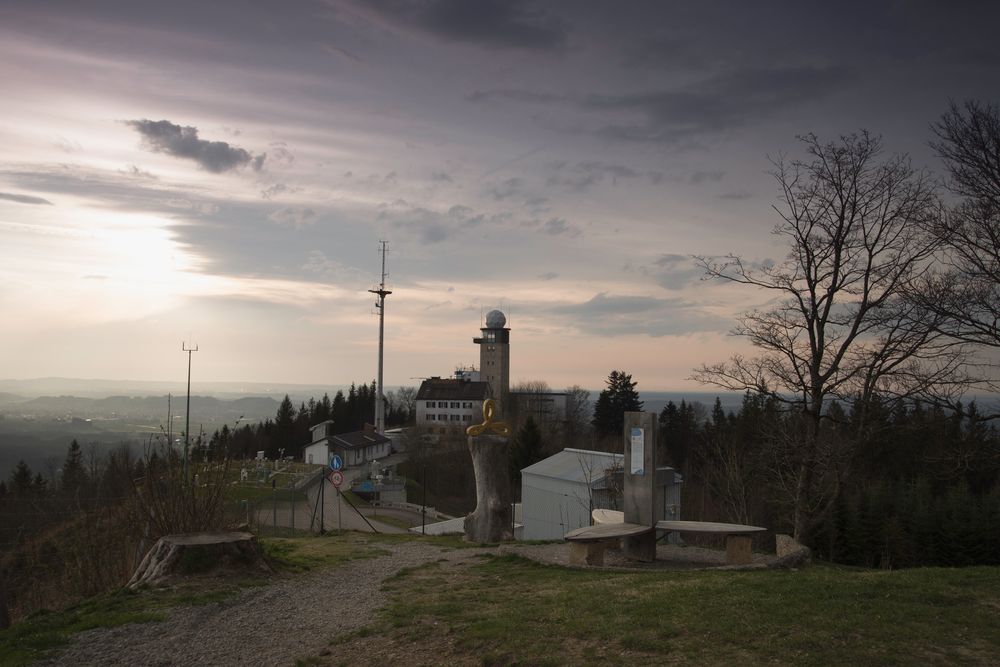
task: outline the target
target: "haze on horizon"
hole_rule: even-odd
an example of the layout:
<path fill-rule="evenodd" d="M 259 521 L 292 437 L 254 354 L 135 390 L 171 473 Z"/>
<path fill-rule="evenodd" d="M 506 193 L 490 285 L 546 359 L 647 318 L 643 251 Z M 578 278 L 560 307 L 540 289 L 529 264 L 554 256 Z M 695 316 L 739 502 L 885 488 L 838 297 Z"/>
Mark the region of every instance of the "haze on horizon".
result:
<path fill-rule="evenodd" d="M 181 340 L 196 342 L 195 377 L 203 381 L 341 384 L 374 378 L 377 326 L 368 289 L 378 280 L 378 239 L 388 240 L 390 281 L 386 326 L 386 385 L 406 385 L 477 360 L 473 338 L 487 309 L 500 305 L 512 327 L 512 379 L 599 387 L 612 368 L 625 369 L 647 390 L 706 391 L 687 380 L 693 366 L 726 358 L 743 344 L 729 335 L 735 313 L 766 303 L 767 294 L 704 281 L 689 256 L 737 253 L 755 262 L 781 258 L 786 250 L 771 239 L 776 191 L 766 156 L 801 155 L 794 137 L 811 131 L 827 140 L 864 128 L 883 135 L 888 152 L 909 152 L 916 166 L 941 171 L 928 146 L 929 128 L 953 100 L 997 101 L 1000 48 L 993 34 L 1000 8 L 982 3 L 734 3 L 636 3 L 425 0 L 169 3 L 7 0 L 0 9 L 0 262 L 0 376 L 181 380 L 187 368 Z"/>

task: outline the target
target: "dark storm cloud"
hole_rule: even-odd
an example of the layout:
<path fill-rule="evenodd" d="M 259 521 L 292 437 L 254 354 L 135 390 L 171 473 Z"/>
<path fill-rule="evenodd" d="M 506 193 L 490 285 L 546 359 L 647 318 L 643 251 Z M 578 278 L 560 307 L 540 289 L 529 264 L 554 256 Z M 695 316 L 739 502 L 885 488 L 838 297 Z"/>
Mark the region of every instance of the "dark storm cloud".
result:
<path fill-rule="evenodd" d="M 125 121 L 125 124 L 139 132 L 148 148 L 152 151 L 193 160 L 208 172 L 221 173 L 250 165 L 257 171 L 261 170 L 266 154 L 254 156 L 246 150 L 222 141 L 207 141 L 199 138 L 197 128 L 190 126 L 181 126 L 165 120 L 155 121 L 144 119 Z"/>
<path fill-rule="evenodd" d="M 364 4 L 372 7 L 388 21 L 408 25 L 450 41 L 472 43 L 491 48 L 510 48 L 545 51 L 560 48 L 565 42 L 567 34 L 566 24 L 559 18 L 522 0 L 479 0 L 472 2 L 465 0 L 380 0 Z"/>
<path fill-rule="evenodd" d="M 582 103 L 583 108 L 601 112 L 638 114 L 643 118 L 638 122 L 612 122 L 599 129 L 600 135 L 621 140 L 678 142 L 685 139 L 732 129 L 769 116 L 787 107 L 819 98 L 842 85 L 848 78 L 846 71 L 840 68 L 794 67 L 738 71 L 711 78 L 682 89 L 616 95 L 596 94 L 588 96 Z"/>
<path fill-rule="evenodd" d="M 38 197 L 26 195 L 22 195 L 10 193 L 0 192 L 0 200 L 5 200 L 23 204 L 42 205 L 53 205 L 51 201 Z"/>
<path fill-rule="evenodd" d="M 697 304 L 680 299 L 660 298 L 645 296 L 612 295 L 602 291 L 586 302 L 553 306 L 547 310 L 552 314 L 566 318 L 573 326 L 582 327 L 592 334 L 609 337 L 633 334 L 641 334 L 657 337 L 671 335 L 680 335 L 703 331 L 726 331 L 731 325 L 731 320 L 705 312 Z"/>

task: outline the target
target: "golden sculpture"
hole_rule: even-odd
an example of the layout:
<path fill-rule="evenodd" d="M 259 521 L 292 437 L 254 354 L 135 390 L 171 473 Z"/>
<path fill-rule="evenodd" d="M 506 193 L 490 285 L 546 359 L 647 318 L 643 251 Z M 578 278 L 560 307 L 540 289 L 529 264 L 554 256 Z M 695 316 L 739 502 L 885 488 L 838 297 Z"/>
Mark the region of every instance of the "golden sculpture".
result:
<path fill-rule="evenodd" d="M 511 428 L 506 422 L 493 420 L 496 415 L 496 409 L 493 399 L 488 399 L 483 402 L 483 424 L 469 426 L 466 431 L 468 436 L 479 436 L 489 431 L 508 438 L 511 434 Z"/>

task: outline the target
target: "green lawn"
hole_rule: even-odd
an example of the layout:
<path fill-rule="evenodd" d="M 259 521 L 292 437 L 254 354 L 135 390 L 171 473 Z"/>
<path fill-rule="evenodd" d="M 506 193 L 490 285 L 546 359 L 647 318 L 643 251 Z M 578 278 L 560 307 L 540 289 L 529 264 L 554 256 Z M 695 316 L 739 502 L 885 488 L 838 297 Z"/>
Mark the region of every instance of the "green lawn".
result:
<path fill-rule="evenodd" d="M 920 665 L 998 664 L 1000 651 L 1000 568 L 922 569 L 889 572 L 814 566 L 798 571 L 727 571 L 620 573 L 575 570 L 540 565 L 515 557 L 498 557 L 456 573 L 437 563 L 404 573 L 387 584 L 393 598 L 380 623 L 334 651 L 351 664 L 352 649 L 380 642 L 427 649 L 426 654 L 460 664 L 647 664 L 675 662 L 695 664 Z"/>
<path fill-rule="evenodd" d="M 311 656 L 307 664 L 372 664 L 577 665 L 690 664 L 895 665 L 997 665 L 1000 647 L 1000 567 L 874 571 L 818 565 L 795 571 L 668 571 L 633 573 L 571 569 L 541 565 L 510 555 L 437 562 L 402 572 L 384 584 L 390 600 L 375 623 L 350 636 L 339 638 L 328 657 Z M 172 606 L 216 601 L 245 586 L 267 584 L 261 579 L 239 582 L 223 579 L 198 582 L 187 589 L 108 593 L 63 611 L 39 614 L 0 634 L 0 666 L 25 664 L 64 644 L 72 634 L 88 628 L 158 620 Z M 349 560 L 383 555 L 386 544 L 417 539 L 449 548 L 473 547 L 459 539 L 343 532 L 322 537 L 261 540 L 270 561 L 287 574 L 338 565 Z"/>

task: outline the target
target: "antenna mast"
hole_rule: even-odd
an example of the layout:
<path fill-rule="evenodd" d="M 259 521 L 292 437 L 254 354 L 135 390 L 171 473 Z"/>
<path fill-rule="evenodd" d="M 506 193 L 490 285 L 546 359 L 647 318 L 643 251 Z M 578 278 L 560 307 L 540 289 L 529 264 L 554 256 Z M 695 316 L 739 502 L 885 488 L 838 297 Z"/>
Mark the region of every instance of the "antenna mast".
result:
<path fill-rule="evenodd" d="M 190 420 L 190 392 L 191 370 L 191 354 L 199 350 L 197 344 L 192 348 L 188 348 L 186 342 L 182 342 L 182 350 L 188 353 L 187 395 L 186 404 L 186 415 L 185 438 L 183 458 L 183 470 L 185 485 L 189 480 L 189 442 Z"/>
<path fill-rule="evenodd" d="M 381 281 L 377 289 L 371 289 L 367 291 L 378 296 L 378 300 L 375 305 L 379 314 L 379 335 L 378 356 L 377 389 L 375 409 L 375 427 L 378 434 L 384 434 L 385 428 L 385 413 L 383 383 L 383 364 L 385 297 L 393 292 L 385 289 L 386 271 L 385 267 L 387 242 L 381 239 L 380 243 L 381 265 Z"/>

